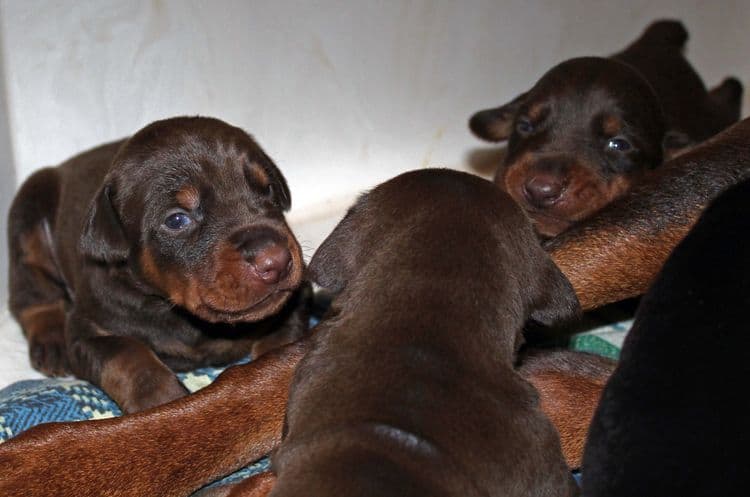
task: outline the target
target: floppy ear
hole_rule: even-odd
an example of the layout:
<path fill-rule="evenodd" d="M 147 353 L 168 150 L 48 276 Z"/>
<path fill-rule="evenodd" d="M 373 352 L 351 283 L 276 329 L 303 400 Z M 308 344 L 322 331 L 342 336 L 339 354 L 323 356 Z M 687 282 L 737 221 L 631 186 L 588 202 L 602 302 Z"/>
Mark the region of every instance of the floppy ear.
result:
<path fill-rule="evenodd" d="M 720 109 L 725 116 L 732 122 L 738 121 L 741 116 L 741 112 L 743 96 L 743 85 L 736 77 L 727 77 L 720 84 L 709 91 L 709 97 L 713 104 Z"/>
<path fill-rule="evenodd" d="M 291 194 L 284 176 L 269 156 L 263 153 L 263 160 L 259 162 L 264 171 L 268 176 L 270 180 L 270 185 L 272 189 L 274 200 L 284 211 L 288 211 L 291 207 Z"/>
<path fill-rule="evenodd" d="M 78 247 L 85 256 L 108 263 L 125 262 L 129 254 L 129 248 L 120 219 L 115 209 L 112 201 L 114 194 L 111 184 L 105 184 L 97 193 L 89 209 L 85 222 L 82 235 Z"/>
<path fill-rule="evenodd" d="M 684 50 L 689 35 L 682 22 L 674 20 L 665 20 L 667 19 L 654 22 L 647 27 L 638 39 L 633 42 L 627 49 L 631 49 L 637 46 L 644 49 L 655 47 L 666 47 L 680 51 Z"/>
<path fill-rule="evenodd" d="M 308 272 L 310 280 L 334 294 L 342 291 L 353 273 L 356 266 L 356 257 L 357 235 L 352 228 L 353 209 L 350 209 L 344 218 L 323 242 L 314 254 L 308 267 Z"/>
<path fill-rule="evenodd" d="M 469 127 L 476 136 L 486 141 L 493 142 L 505 141 L 509 138 L 513 130 L 513 126 L 516 114 L 528 92 L 524 92 L 505 105 L 495 108 L 479 111 L 472 116 L 469 121 Z"/>
<path fill-rule="evenodd" d="M 687 151 L 696 144 L 686 133 L 675 130 L 670 130 L 666 132 L 662 142 L 663 156 L 664 161 L 671 159 Z"/>
<path fill-rule="evenodd" d="M 550 258 L 545 253 L 544 268 L 538 284 L 537 298 L 532 304 L 532 311 L 530 315 L 530 319 L 545 326 L 549 326 L 571 320 L 581 313 L 580 305 L 572 285 Z"/>

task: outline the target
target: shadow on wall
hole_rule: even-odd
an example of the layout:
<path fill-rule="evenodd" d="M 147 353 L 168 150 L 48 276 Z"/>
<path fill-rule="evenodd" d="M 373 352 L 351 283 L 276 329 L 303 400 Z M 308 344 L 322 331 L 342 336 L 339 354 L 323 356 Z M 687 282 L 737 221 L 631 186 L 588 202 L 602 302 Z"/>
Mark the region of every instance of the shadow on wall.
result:
<path fill-rule="evenodd" d="M 0 315 L 7 309 L 8 295 L 8 251 L 7 230 L 8 212 L 10 204 L 16 189 L 16 177 L 10 138 L 10 130 L 9 115 L 7 105 L 7 96 L 5 84 L 5 60 L 1 37 L 0 40 L 0 311 Z"/>
<path fill-rule="evenodd" d="M 507 145 L 491 147 L 480 147 L 472 149 L 466 154 L 464 162 L 468 165 L 469 169 L 475 173 L 488 178 L 493 178 L 501 166 L 504 162 L 507 151 Z"/>

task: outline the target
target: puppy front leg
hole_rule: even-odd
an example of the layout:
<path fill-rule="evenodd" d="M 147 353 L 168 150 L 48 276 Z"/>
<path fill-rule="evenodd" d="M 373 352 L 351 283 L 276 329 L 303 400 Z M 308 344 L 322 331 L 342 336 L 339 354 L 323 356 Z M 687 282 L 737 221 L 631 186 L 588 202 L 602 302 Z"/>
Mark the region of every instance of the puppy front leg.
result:
<path fill-rule="evenodd" d="M 0 445 L 0 495 L 31 497 L 95 497 L 105 495 L 112 497 L 183 497 L 213 481 L 259 458 L 277 446 L 281 438 L 287 395 L 295 368 L 308 349 L 310 340 L 304 339 L 266 354 L 256 361 L 227 369 L 210 385 L 193 394 L 150 410 L 132 415 L 94 421 L 46 424 L 35 427 Z"/>
<path fill-rule="evenodd" d="M 13 306 L 13 314 L 21 325 L 29 345 L 29 357 L 32 367 L 48 376 L 64 376 L 70 373 L 70 368 L 64 338 L 65 314 L 65 301 L 61 298 L 55 301 L 47 303 L 37 303 L 22 307 Z"/>
<path fill-rule="evenodd" d="M 124 413 L 133 413 L 157 406 L 187 395 L 188 391 L 179 381 L 175 375 L 156 355 L 146 344 L 132 337 L 106 335 L 90 321 L 71 316 L 67 325 L 69 356 L 74 374 L 95 384 L 104 390 L 120 407 Z"/>

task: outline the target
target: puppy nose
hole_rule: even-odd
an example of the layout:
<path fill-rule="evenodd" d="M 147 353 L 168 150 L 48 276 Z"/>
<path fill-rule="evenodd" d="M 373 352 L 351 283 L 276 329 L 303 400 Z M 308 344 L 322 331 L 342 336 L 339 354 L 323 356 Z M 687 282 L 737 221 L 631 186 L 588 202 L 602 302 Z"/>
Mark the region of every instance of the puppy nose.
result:
<path fill-rule="evenodd" d="M 248 260 L 255 269 L 261 280 L 268 284 L 278 283 L 287 273 L 291 259 L 291 255 L 287 247 L 277 243 L 273 243 L 254 251 L 252 256 Z"/>
<path fill-rule="evenodd" d="M 257 227 L 240 231 L 234 234 L 231 239 L 242 256 L 253 268 L 259 279 L 268 284 L 277 283 L 287 275 L 292 258 L 284 236 L 277 231 L 266 227 Z"/>
<path fill-rule="evenodd" d="M 563 180 L 557 176 L 547 175 L 535 175 L 523 185 L 523 190 L 524 194 L 528 201 L 532 204 L 539 207 L 547 207 L 552 205 L 559 200 L 566 186 Z"/>

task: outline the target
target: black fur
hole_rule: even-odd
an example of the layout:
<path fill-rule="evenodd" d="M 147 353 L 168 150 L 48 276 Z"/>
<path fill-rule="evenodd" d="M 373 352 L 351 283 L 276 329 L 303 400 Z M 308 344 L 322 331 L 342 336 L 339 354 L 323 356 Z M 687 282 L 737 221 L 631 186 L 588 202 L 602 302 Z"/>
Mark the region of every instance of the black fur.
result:
<path fill-rule="evenodd" d="M 590 429 L 583 462 L 583 488 L 585 497 L 732 496 L 746 495 L 744 472 L 748 434 L 746 419 L 748 405 L 741 382 L 747 377 L 750 336 L 746 331 L 750 302 L 750 181 L 746 180 L 723 194 L 707 210 L 690 233 L 675 250 L 641 304 L 633 327 L 625 342 L 620 363 L 606 386 Z"/>

